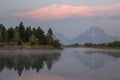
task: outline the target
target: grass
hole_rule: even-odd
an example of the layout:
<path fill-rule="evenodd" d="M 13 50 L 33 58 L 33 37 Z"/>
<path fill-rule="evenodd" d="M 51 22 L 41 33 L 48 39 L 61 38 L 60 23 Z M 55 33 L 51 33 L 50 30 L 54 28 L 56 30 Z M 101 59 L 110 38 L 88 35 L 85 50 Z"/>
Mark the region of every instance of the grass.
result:
<path fill-rule="evenodd" d="M 18 45 L 14 43 L 10 42 L 11 43 L 0 43 L 0 49 L 63 49 L 61 48 L 57 48 L 51 45 L 36 45 L 38 44 L 34 45 L 30 45 L 29 43 L 23 43 L 22 45 Z"/>

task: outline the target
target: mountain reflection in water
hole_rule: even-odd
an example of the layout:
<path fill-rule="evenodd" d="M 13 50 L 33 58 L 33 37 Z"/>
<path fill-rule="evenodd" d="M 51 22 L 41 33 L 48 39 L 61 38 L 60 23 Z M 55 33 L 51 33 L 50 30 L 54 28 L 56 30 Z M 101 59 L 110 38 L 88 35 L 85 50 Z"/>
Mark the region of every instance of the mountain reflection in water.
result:
<path fill-rule="evenodd" d="M 89 49 L 91 50 L 86 50 L 84 53 L 86 54 L 76 54 L 76 58 L 79 60 L 88 67 L 92 70 L 97 70 L 102 68 L 108 63 L 115 60 L 120 58 L 120 52 L 114 51 L 109 51 L 101 50 L 93 49 Z"/>

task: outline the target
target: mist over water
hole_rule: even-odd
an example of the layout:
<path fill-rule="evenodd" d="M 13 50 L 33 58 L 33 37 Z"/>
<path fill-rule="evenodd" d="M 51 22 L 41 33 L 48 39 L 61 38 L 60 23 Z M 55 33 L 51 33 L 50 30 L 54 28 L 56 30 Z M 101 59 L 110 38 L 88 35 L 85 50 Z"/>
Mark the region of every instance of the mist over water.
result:
<path fill-rule="evenodd" d="M 82 48 L 66 48 L 63 50 L 40 50 L 6 50 L 8 51 L 2 50 L 0 52 L 0 80 L 41 80 L 39 79 L 46 80 L 119 80 L 120 78 L 120 51 L 118 50 L 97 49 Z"/>

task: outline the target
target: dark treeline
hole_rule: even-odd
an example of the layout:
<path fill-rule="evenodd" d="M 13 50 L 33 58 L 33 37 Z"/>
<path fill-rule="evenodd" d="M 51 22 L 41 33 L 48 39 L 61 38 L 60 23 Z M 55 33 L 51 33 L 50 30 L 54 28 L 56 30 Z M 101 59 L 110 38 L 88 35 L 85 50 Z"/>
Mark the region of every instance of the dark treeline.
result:
<path fill-rule="evenodd" d="M 81 44 L 77 43 L 69 45 L 65 45 L 65 47 L 92 47 L 96 48 L 94 47 L 98 48 L 96 47 L 101 48 L 120 48 L 120 41 L 112 41 L 114 42 L 102 43 L 98 44 L 92 43 L 87 43 Z"/>
<path fill-rule="evenodd" d="M 49 45 L 59 48 L 61 45 L 58 39 L 55 38 L 53 32 L 51 28 L 49 28 L 47 33 L 45 35 L 45 32 L 39 27 L 35 28 L 31 28 L 30 26 L 28 27 L 24 26 L 23 22 L 19 22 L 21 23 L 17 26 L 13 28 L 13 27 L 8 28 L 8 29 L 2 24 L 0 24 L 0 45 L 9 45 L 7 44 L 22 45 L 24 43 L 26 43 L 32 45 L 37 45 L 35 44 L 40 45 Z"/>
<path fill-rule="evenodd" d="M 87 43 L 84 44 L 85 47 L 102 47 L 115 48 L 120 48 L 120 41 L 112 41 L 114 42 L 103 43 L 99 44 Z"/>

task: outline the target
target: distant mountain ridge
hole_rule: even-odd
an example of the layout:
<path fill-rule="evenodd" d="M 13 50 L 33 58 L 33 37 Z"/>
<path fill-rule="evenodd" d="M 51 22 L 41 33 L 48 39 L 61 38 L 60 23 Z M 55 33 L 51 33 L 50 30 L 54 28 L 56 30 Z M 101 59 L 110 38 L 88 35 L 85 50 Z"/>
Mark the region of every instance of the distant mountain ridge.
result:
<path fill-rule="evenodd" d="M 120 40 L 120 38 L 112 36 L 110 36 L 102 29 L 98 27 L 92 26 L 94 27 L 92 27 L 83 33 L 81 34 L 70 42 L 73 43 L 78 43 L 82 44 L 87 43 L 97 43 L 95 44 L 99 43 L 103 43 L 110 42 L 118 40 Z"/>
<path fill-rule="evenodd" d="M 55 33 L 56 38 L 60 40 L 61 43 L 66 45 L 71 44 L 80 43 L 78 44 L 90 43 L 94 43 L 98 44 L 99 43 L 103 43 L 115 41 L 120 40 L 120 38 L 119 38 L 115 36 L 111 36 L 107 34 L 104 30 L 98 27 L 92 26 L 94 27 L 92 27 L 81 34 L 77 37 L 71 40 L 69 39 L 61 33 L 57 33 L 59 32 Z"/>
<path fill-rule="evenodd" d="M 57 39 L 59 39 L 61 43 L 66 45 L 71 43 L 68 43 L 71 41 L 65 36 L 61 33 L 56 32 L 54 35 Z"/>

